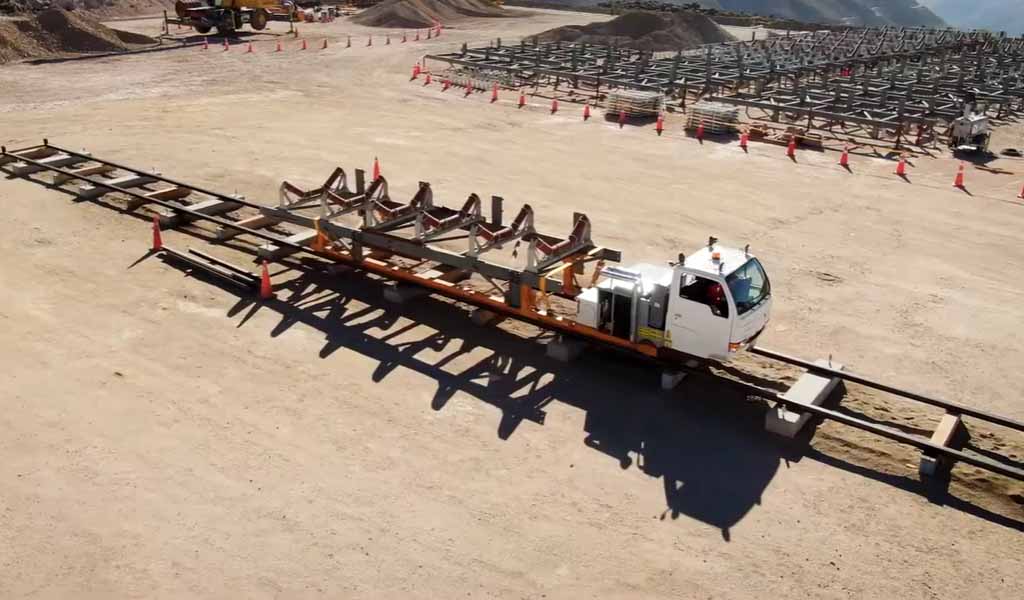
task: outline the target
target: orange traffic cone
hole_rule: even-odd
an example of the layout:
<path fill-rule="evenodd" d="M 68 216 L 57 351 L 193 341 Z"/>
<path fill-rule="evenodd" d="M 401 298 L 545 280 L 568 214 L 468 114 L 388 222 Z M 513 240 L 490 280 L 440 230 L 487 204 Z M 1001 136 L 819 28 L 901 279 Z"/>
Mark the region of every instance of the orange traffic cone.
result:
<path fill-rule="evenodd" d="M 586 121 L 590 118 L 591 114 L 591 112 L 589 104 L 585 104 L 584 106 L 583 113 L 583 120 Z"/>
<path fill-rule="evenodd" d="M 229 44 L 227 39 L 225 38 L 223 41 L 223 51 L 229 51 Z"/>
<path fill-rule="evenodd" d="M 274 295 L 269 273 L 268 263 L 265 259 L 262 263 L 260 288 L 259 297 L 264 300 L 273 298 Z"/>
<path fill-rule="evenodd" d="M 796 154 L 796 138 L 791 136 L 790 140 L 787 146 L 787 157 L 791 158 L 795 158 Z"/>
<path fill-rule="evenodd" d="M 696 138 L 701 142 L 703 141 L 705 130 L 703 121 L 700 121 L 696 130 Z"/>
<path fill-rule="evenodd" d="M 413 80 L 417 79 L 420 73 L 420 66 L 417 62 L 412 69 L 412 73 L 411 80 Z"/>
<path fill-rule="evenodd" d="M 403 31 L 401 43 L 406 43 L 407 41 L 407 34 L 404 32 Z"/>
<path fill-rule="evenodd" d="M 626 114 L 624 110 L 620 110 L 618 118 L 618 122 L 620 129 L 623 127 L 626 120 Z"/>
<path fill-rule="evenodd" d="M 446 91 L 450 88 L 451 83 L 449 79 L 444 79 L 442 83 L 442 91 Z"/>
<path fill-rule="evenodd" d="M 431 75 L 429 72 L 426 74 L 424 86 L 425 85 L 430 85 L 432 80 L 431 79 Z"/>
<path fill-rule="evenodd" d="M 495 83 L 492 88 L 491 100 L 492 104 L 498 100 L 498 85 Z"/>
<path fill-rule="evenodd" d="M 247 48 L 246 53 L 253 53 L 253 47 L 251 42 L 250 41 L 247 45 Z"/>
<path fill-rule="evenodd" d="M 906 161 L 905 156 L 901 155 L 897 164 L 895 174 L 899 176 L 906 176 Z"/>
<path fill-rule="evenodd" d="M 741 133 L 739 145 L 745 152 L 748 150 L 749 137 L 749 133 L 745 131 Z"/>
<path fill-rule="evenodd" d="M 415 41 L 420 41 L 420 35 L 418 29 L 415 34 L 414 42 Z"/>
<path fill-rule="evenodd" d="M 426 36 L 428 40 L 431 39 L 432 39 L 432 29 L 429 29 L 428 27 L 427 32 L 427 36 Z"/>
<path fill-rule="evenodd" d="M 208 40 L 205 36 L 203 39 L 202 50 L 208 50 L 209 47 Z"/>
<path fill-rule="evenodd" d="M 840 157 L 839 165 L 845 168 L 849 166 L 849 152 L 847 147 L 845 147 Z"/>
<path fill-rule="evenodd" d="M 525 94 L 524 92 L 521 92 L 518 102 L 518 108 L 520 108 L 524 107 L 526 103 Z"/>
<path fill-rule="evenodd" d="M 1018 198 L 1023 199 L 1024 199 L 1024 187 L 1022 187 L 1022 190 L 1018 197 Z"/>
<path fill-rule="evenodd" d="M 552 101 L 551 108 L 551 114 L 555 114 L 558 110 L 558 103 L 557 99 L 553 99 Z"/>
<path fill-rule="evenodd" d="M 300 50 L 307 50 L 307 43 L 306 39 L 303 39 L 302 42 Z"/>
<path fill-rule="evenodd" d="M 439 37 L 441 34 L 442 27 L 439 23 L 436 27 L 435 33 L 435 37 Z"/>
<path fill-rule="evenodd" d="M 656 132 L 658 136 L 662 135 L 664 128 L 664 117 L 660 112 L 657 117 L 656 124 Z"/>
<path fill-rule="evenodd" d="M 386 34 L 386 40 L 385 44 L 387 45 L 391 45 L 390 34 Z"/>
<path fill-rule="evenodd" d="M 962 161 L 959 165 L 958 170 L 953 183 L 954 187 L 963 188 L 964 186 L 964 165 Z"/>
<path fill-rule="evenodd" d="M 368 38 L 367 47 L 369 47 L 373 45 L 373 39 L 371 34 Z"/>
<path fill-rule="evenodd" d="M 327 49 L 328 47 L 328 40 L 325 38 L 324 38 L 321 49 Z"/>
<path fill-rule="evenodd" d="M 160 225 L 158 216 L 154 214 L 152 229 L 152 251 L 158 251 L 162 249 L 162 242 Z"/>
<path fill-rule="evenodd" d="M 280 40 L 278 40 L 276 44 L 276 47 L 275 52 L 282 52 L 283 50 L 282 44 Z"/>
<path fill-rule="evenodd" d="M 473 91 L 472 81 L 467 81 L 465 88 L 465 97 L 468 97 Z"/>
<path fill-rule="evenodd" d="M 381 176 L 381 171 L 379 161 L 375 156 L 372 171 L 372 180 L 374 181 L 378 180 Z"/>

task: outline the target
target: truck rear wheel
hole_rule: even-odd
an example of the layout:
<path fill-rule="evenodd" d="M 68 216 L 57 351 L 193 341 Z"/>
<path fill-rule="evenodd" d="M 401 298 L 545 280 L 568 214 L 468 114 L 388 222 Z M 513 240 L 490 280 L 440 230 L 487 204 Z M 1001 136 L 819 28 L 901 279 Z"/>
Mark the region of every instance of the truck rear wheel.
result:
<path fill-rule="evenodd" d="M 193 25 L 193 26 L 197 33 L 202 34 L 207 34 L 212 30 L 211 26 L 205 23 L 198 23 Z"/>

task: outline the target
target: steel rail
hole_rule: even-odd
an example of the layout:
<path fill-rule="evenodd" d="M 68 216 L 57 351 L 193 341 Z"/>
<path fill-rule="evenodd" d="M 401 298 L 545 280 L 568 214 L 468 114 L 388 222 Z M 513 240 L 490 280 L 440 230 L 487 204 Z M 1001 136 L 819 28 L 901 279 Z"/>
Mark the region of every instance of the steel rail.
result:
<path fill-rule="evenodd" d="M 10 154 L 43 147 L 47 147 L 72 156 L 89 160 L 119 169 L 142 175 L 150 176 L 158 180 L 178 187 L 187 188 L 199 193 L 230 202 L 238 203 L 251 208 L 262 208 L 263 206 L 257 203 L 248 201 L 244 199 L 216 192 L 197 186 L 159 175 L 140 171 L 136 168 L 104 159 L 99 159 L 82 152 L 78 152 L 50 144 L 45 138 L 42 146 L 35 146 L 25 149 L 10 151 Z"/>
<path fill-rule="evenodd" d="M 1019 431 L 1024 431 L 1024 422 L 994 414 L 990 412 L 903 389 L 866 377 L 820 365 L 802 359 L 764 348 L 752 347 L 748 351 L 759 356 L 801 367 L 812 372 L 842 379 L 846 381 L 933 406 L 945 409 L 949 413 L 972 417 L 978 419 Z"/>
<path fill-rule="evenodd" d="M 926 438 L 902 432 L 821 406 L 812 405 L 786 398 L 777 392 L 725 377 L 713 375 L 716 379 L 721 380 L 747 391 L 749 395 L 759 397 L 776 402 L 795 411 L 805 412 L 883 437 L 899 443 L 916 447 L 931 456 L 942 456 L 999 474 L 1020 481 L 1024 481 L 1024 470 L 989 458 L 937 444 Z"/>
<path fill-rule="evenodd" d="M 38 166 L 45 170 L 64 174 L 71 180 L 81 180 L 192 216 L 199 220 L 214 222 L 275 243 L 291 247 L 324 259 L 347 263 L 385 278 L 418 284 L 442 295 L 540 326 L 574 336 L 586 336 L 586 332 L 567 321 L 539 314 L 527 315 L 521 310 L 481 293 L 461 293 L 455 286 L 448 286 L 385 266 L 348 256 L 343 260 L 334 252 L 322 252 L 287 241 L 279 236 L 242 226 L 223 218 L 204 214 L 170 202 L 149 198 L 142 194 L 79 175 L 61 167 L 49 166 L 33 159 L 23 158 L 15 153 L 40 148 L 40 145 L 13 151 L 0 148 L 0 156 L 9 156 Z M 905 433 L 834 410 L 789 399 L 774 391 L 726 377 L 680 365 L 659 356 L 647 354 L 646 358 L 666 367 L 678 368 L 704 376 L 709 375 L 725 383 L 742 389 L 749 395 L 775 402 L 787 408 L 837 422 L 903 444 L 915 447 L 931 456 L 941 456 L 1024 482 L 1024 470 L 987 457 L 973 454 L 938 444 L 922 437 Z M 893 393 L 906 398 L 945 408 L 951 412 L 970 416 L 1020 430 L 1024 429 L 1024 425 L 1011 419 L 885 385 L 870 379 L 824 367 L 768 350 L 754 347 L 749 350 L 758 355 L 838 377 L 851 382 Z M 141 173 L 137 170 L 76 153 L 77 156 L 135 173 Z M 624 341 L 599 339 L 593 341 L 628 350 Z M 189 185 L 167 181 L 173 185 L 208 193 Z M 230 196 L 210 194 L 215 197 L 238 201 Z"/>
<path fill-rule="evenodd" d="M 44 146 L 34 146 L 28 148 L 10 151 L 5 148 L 0 149 L 0 156 L 9 156 L 49 171 L 63 174 L 71 180 L 78 180 L 119 193 L 125 194 L 142 202 L 156 204 L 182 214 L 188 215 L 196 220 L 209 221 L 279 245 L 305 251 L 310 251 L 303 246 L 290 241 L 281 236 L 246 227 L 228 219 L 214 215 L 209 215 L 172 202 L 156 198 L 94 178 L 76 173 L 66 168 L 49 165 L 33 159 L 21 157 L 17 153 L 39 148 Z M 105 164 L 134 173 L 149 176 L 153 176 L 130 167 L 123 167 L 90 157 L 84 154 L 75 153 L 78 157 Z M 206 194 L 202 190 L 185 184 L 179 185 L 169 180 L 162 180 L 177 186 L 194 190 Z M 232 202 L 239 202 L 234 197 L 217 195 L 217 197 Z M 251 207 L 259 207 L 259 204 L 243 203 Z M 56 149 L 56 146 L 45 146 Z"/>

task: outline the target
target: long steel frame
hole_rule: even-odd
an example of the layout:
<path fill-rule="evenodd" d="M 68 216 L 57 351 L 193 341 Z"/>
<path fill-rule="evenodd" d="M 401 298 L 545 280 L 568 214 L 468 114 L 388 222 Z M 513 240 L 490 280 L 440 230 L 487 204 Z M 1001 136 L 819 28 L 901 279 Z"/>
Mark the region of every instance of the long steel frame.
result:
<path fill-rule="evenodd" d="M 126 196 L 139 202 L 156 204 L 193 219 L 209 221 L 240 234 L 271 242 L 327 260 L 353 266 L 384 278 L 421 286 L 433 292 L 558 332 L 636 352 L 667 367 L 704 374 L 708 373 L 665 358 L 656 352 L 638 350 L 634 344 L 536 309 L 530 301 L 534 296 L 525 280 L 530 272 L 501 271 L 511 278 L 509 292 L 518 291 L 519 301 L 512 301 L 508 293 L 503 297 L 464 290 L 443 279 L 399 267 L 375 257 L 392 253 L 419 257 L 457 268 L 466 267 L 480 274 L 493 267 L 481 268 L 482 262 L 462 264 L 446 262 L 457 259 L 457 255 L 422 253 L 425 246 L 408 246 L 398 242 L 395 236 L 334 224 L 327 220 L 297 216 L 287 220 L 316 228 L 316 242 L 310 247 L 297 244 L 280 235 L 263 231 L 240 220 L 206 214 L 185 204 L 164 200 L 99 177 L 85 169 L 75 170 L 44 160 L 56 153 L 137 174 L 144 171 L 50 145 L 45 139 L 43 145 L 13 150 L 0 147 L 0 165 L 12 175 L 25 177 L 31 173 L 51 172 L 63 182 L 82 181 Z M 961 462 L 1024 482 L 1024 469 L 988 456 L 970 453 L 828 408 L 802 403 L 776 391 L 722 377 L 723 382 L 792 410 L 807 413 L 877 435 L 953 462 Z M 342 171 L 336 170 L 321 189 L 304 191 L 288 183 L 282 184 L 281 200 L 277 208 L 261 205 L 154 174 L 148 174 L 149 182 L 157 181 L 246 207 L 260 209 L 261 218 L 272 220 L 319 206 L 322 214 L 336 211 L 338 199 L 363 207 L 385 198 L 380 178 L 364 191 L 348 191 Z M 868 378 L 832 369 L 765 349 L 753 348 L 753 352 L 767 359 L 788 363 L 849 382 L 870 387 L 910 400 L 941 408 L 950 414 L 962 415 L 1017 431 L 1024 431 L 1024 422 L 884 384 Z M 602 248 L 578 244 L 582 253 L 574 259 L 591 260 L 602 254 Z M 548 277 L 544 274 L 534 273 L 543 292 L 545 283 L 558 283 Z M 32 169 L 11 172 L 10 163 L 28 164 Z M 353 247 L 363 243 L 371 252 L 363 253 Z M 576 264 L 570 261 L 554 272 Z M 618 252 L 607 257 L 618 260 Z M 357 170 L 357 180 L 363 178 Z"/>

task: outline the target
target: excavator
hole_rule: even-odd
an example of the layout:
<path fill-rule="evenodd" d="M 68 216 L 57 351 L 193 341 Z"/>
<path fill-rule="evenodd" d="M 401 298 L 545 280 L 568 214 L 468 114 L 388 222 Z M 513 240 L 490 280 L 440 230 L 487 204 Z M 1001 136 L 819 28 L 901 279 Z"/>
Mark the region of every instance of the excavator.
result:
<path fill-rule="evenodd" d="M 178 17 L 189 24 L 200 34 L 207 34 L 215 27 L 219 35 L 231 35 L 246 23 L 254 30 L 263 30 L 271 19 L 271 9 L 283 9 L 280 0 L 176 0 L 175 11 Z"/>

